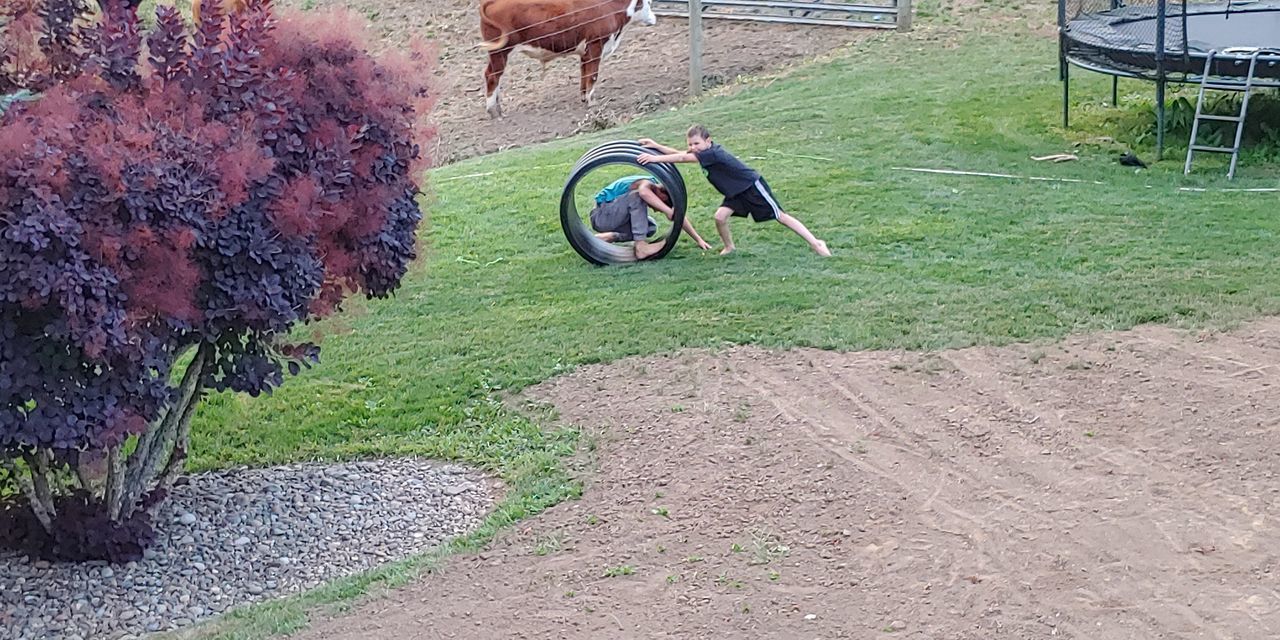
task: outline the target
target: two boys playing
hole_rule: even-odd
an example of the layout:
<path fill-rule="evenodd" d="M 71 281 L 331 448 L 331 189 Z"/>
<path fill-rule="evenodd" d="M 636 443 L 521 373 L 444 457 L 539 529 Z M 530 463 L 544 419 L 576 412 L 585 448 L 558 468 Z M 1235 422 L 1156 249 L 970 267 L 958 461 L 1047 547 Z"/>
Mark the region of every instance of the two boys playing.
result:
<path fill-rule="evenodd" d="M 728 224 L 729 218 L 751 216 L 756 223 L 776 220 L 803 238 L 814 252 L 825 257 L 832 255 L 825 242 L 815 237 L 799 220 L 782 210 L 763 177 L 711 139 L 709 131 L 704 126 L 696 125 L 687 131 L 687 151 L 683 152 L 646 138 L 639 139 L 639 144 L 662 151 L 662 155 L 643 153 L 636 160 L 643 165 L 655 162 L 682 163 L 699 163 L 709 182 L 725 197 L 715 213 L 716 227 L 724 246 L 720 255 L 731 253 L 735 248 Z M 607 241 L 635 240 L 637 259 L 644 259 L 656 253 L 662 246 L 643 240 L 657 229 L 645 215 L 645 223 L 637 222 L 646 204 L 671 217 L 670 198 L 662 187 L 646 177 L 631 177 L 617 181 L 600 193 L 607 199 L 611 197 L 610 190 L 625 189 L 626 203 L 614 205 L 610 211 L 602 211 L 610 202 L 601 203 L 599 195 L 591 217 L 598 236 Z M 686 218 L 683 228 L 703 250 L 710 248 L 696 232 Z M 619 212 L 625 208 L 625 217 Z M 608 217 L 596 213 L 609 213 Z"/>

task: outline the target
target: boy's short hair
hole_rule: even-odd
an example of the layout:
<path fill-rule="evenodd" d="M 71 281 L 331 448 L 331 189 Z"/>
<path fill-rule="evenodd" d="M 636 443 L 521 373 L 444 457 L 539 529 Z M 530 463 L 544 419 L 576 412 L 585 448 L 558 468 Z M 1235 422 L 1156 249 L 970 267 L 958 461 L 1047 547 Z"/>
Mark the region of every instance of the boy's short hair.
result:
<path fill-rule="evenodd" d="M 628 187 L 628 192 L 633 191 L 637 191 L 645 181 L 653 185 L 651 189 L 663 202 L 669 206 L 673 206 L 673 202 L 668 189 L 655 178 L 651 177 L 645 177 L 633 181 Z"/>
<path fill-rule="evenodd" d="M 699 124 L 697 124 L 690 127 L 687 132 L 686 137 L 691 137 L 695 135 L 704 140 L 710 140 L 710 133 L 706 126 Z"/>
<path fill-rule="evenodd" d="M 659 183 L 654 185 L 653 190 L 658 197 L 668 206 L 674 206 L 671 195 L 665 186 Z"/>

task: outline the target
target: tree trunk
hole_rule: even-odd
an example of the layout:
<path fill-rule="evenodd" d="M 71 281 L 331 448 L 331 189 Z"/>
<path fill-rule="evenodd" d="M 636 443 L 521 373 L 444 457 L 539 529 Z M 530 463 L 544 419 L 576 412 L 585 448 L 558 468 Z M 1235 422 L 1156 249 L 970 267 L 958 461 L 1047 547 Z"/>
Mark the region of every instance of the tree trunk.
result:
<path fill-rule="evenodd" d="M 44 501 L 35 489 L 32 479 L 36 476 L 34 469 L 29 469 L 31 475 L 22 473 L 12 459 L 4 459 L 3 464 L 9 472 L 10 476 L 18 485 L 21 491 L 28 501 L 38 521 L 47 532 L 52 532 L 52 523 L 56 516 L 56 509 L 51 501 Z"/>
<path fill-rule="evenodd" d="M 215 352 L 215 346 L 201 342 L 176 391 L 174 401 L 138 440 L 138 447 L 124 460 L 123 445 L 109 449 L 107 453 L 107 476 L 100 492 L 96 491 L 83 466 L 72 469 L 79 484 L 88 493 L 90 501 L 100 503 L 115 523 L 131 517 L 138 509 L 145 495 L 158 486 L 169 487 L 180 473 L 189 447 L 190 421 L 202 396 L 204 375 Z M 58 522 L 53 490 L 54 478 L 58 470 L 48 450 L 23 455 L 27 468 L 25 474 L 12 459 L 0 460 L 27 499 L 37 519 L 46 532 L 53 535 Z"/>
<path fill-rule="evenodd" d="M 162 468 L 166 475 L 179 473 L 188 443 L 190 420 L 202 396 L 205 368 L 213 358 L 215 347 L 209 343 L 201 343 L 177 390 L 177 399 L 139 441 L 139 446 L 129 460 L 128 470 L 120 469 L 120 480 L 123 484 L 122 505 L 112 505 L 112 519 L 117 521 L 130 516 L 139 508 L 142 497 L 156 486 L 155 479 Z M 177 462 L 178 471 L 174 472 L 175 458 L 180 458 Z M 110 473 L 117 470 L 112 467 Z"/>

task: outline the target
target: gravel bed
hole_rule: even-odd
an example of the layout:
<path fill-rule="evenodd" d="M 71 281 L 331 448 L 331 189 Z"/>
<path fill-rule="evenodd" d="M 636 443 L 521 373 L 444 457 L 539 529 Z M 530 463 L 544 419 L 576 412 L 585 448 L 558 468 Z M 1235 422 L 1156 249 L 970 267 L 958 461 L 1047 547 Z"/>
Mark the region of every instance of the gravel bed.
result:
<path fill-rule="evenodd" d="M 177 629 L 245 603 L 264 600 L 299 591 L 426 550 L 478 526 L 494 500 L 484 475 L 466 468 L 413 458 L 335 464 L 300 464 L 264 469 L 238 469 L 188 476 L 159 515 L 159 538 L 142 560 L 124 565 L 50 563 L 0 551 L 0 637 L 16 640 L 127 638 L 155 631 Z"/>

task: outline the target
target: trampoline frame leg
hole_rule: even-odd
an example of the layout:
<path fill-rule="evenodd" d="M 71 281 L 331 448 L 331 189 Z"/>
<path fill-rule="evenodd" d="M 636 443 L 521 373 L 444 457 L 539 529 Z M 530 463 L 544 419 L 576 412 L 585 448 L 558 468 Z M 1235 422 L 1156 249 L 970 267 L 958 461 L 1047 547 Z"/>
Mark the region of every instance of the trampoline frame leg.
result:
<path fill-rule="evenodd" d="M 1162 160 L 1163 156 L 1165 128 L 1165 93 L 1167 78 L 1165 63 L 1166 44 L 1165 39 L 1167 0 L 1157 0 L 1157 8 L 1156 23 L 1157 31 L 1155 41 L 1157 120 L 1157 142 L 1156 157 L 1157 161 Z"/>
<path fill-rule="evenodd" d="M 1069 64 L 1067 58 L 1067 42 L 1065 33 L 1066 25 L 1066 0 L 1058 0 L 1057 14 L 1059 42 L 1059 69 L 1060 79 L 1063 84 L 1063 129 L 1069 129 Z"/>
<path fill-rule="evenodd" d="M 1060 37 L 1060 53 L 1059 57 L 1060 73 L 1060 79 L 1062 83 L 1062 106 L 1063 128 L 1068 129 L 1070 124 L 1069 119 L 1069 109 L 1070 87 L 1069 88 L 1070 74 L 1069 72 L 1070 66 L 1066 59 L 1065 53 L 1062 48 L 1064 46 L 1063 41 Z"/>
<path fill-rule="evenodd" d="M 1163 159 L 1164 142 L 1166 127 L 1166 101 L 1165 96 L 1166 82 L 1163 78 L 1159 78 L 1156 83 L 1157 134 L 1156 139 L 1156 156 L 1158 161 Z"/>
<path fill-rule="evenodd" d="M 1069 65 L 1064 64 L 1062 74 L 1063 91 L 1062 102 L 1063 128 L 1066 129 L 1070 126 L 1069 118 L 1070 80 Z"/>

